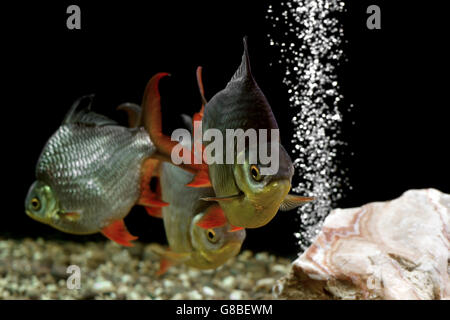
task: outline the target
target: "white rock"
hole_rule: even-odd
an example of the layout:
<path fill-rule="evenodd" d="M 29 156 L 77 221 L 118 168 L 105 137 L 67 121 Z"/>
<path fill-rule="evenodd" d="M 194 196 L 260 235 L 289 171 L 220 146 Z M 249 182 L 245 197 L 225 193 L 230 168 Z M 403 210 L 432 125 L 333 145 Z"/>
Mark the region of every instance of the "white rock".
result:
<path fill-rule="evenodd" d="M 170 288 L 174 286 L 174 282 L 168 279 L 164 279 L 163 284 L 164 287 L 166 288 Z"/>
<path fill-rule="evenodd" d="M 269 256 L 267 252 L 260 252 L 255 255 L 255 259 L 259 261 L 267 261 L 269 260 Z"/>
<path fill-rule="evenodd" d="M 214 296 L 215 292 L 213 289 L 207 286 L 204 286 L 202 290 L 205 295 L 210 296 Z"/>
<path fill-rule="evenodd" d="M 159 296 L 164 292 L 163 288 L 159 287 L 155 289 L 154 294 L 157 296 Z"/>
<path fill-rule="evenodd" d="M 285 273 L 288 271 L 288 266 L 279 264 L 276 264 L 271 267 L 272 271 L 276 272 Z"/>
<path fill-rule="evenodd" d="M 121 295 L 127 295 L 128 291 L 129 293 L 129 289 L 128 287 L 124 285 L 120 285 L 117 290 L 117 293 Z"/>
<path fill-rule="evenodd" d="M 232 276 L 226 276 L 222 281 L 222 286 L 225 288 L 229 289 L 234 288 L 236 282 L 234 277 Z"/>
<path fill-rule="evenodd" d="M 196 277 L 200 276 L 200 271 L 193 269 L 189 269 L 188 272 L 190 278 L 196 278 Z"/>
<path fill-rule="evenodd" d="M 239 290 L 233 290 L 230 294 L 230 300 L 239 300 L 246 299 L 247 297 L 247 293 L 245 291 Z"/>
<path fill-rule="evenodd" d="M 93 290 L 97 292 L 106 292 L 114 290 L 114 287 L 111 281 L 105 280 L 107 281 L 99 281 L 94 283 L 92 287 Z"/>
<path fill-rule="evenodd" d="M 121 279 L 122 282 L 125 283 L 129 283 L 133 280 L 131 276 L 128 274 L 124 274 Z"/>
<path fill-rule="evenodd" d="M 192 290 L 194 291 L 191 291 L 187 293 L 188 297 L 188 299 L 193 300 L 199 300 L 203 299 L 203 296 L 196 290 Z"/>
<path fill-rule="evenodd" d="M 189 276 L 185 273 L 180 273 L 178 276 L 179 279 L 183 281 L 189 280 Z"/>
<path fill-rule="evenodd" d="M 450 299 L 450 284 L 448 268 L 450 241 L 450 196 L 433 189 L 407 191 L 399 198 L 391 201 L 370 203 L 359 208 L 333 210 L 327 218 L 317 239 L 293 264 L 291 275 L 282 280 L 280 298 L 305 298 L 380 299 Z"/>
<path fill-rule="evenodd" d="M 128 295 L 128 299 L 133 300 L 141 300 L 141 296 L 137 293 L 133 291 L 131 291 Z"/>
<path fill-rule="evenodd" d="M 183 294 L 181 293 L 177 293 L 170 299 L 175 300 L 183 300 L 184 298 Z"/>
<path fill-rule="evenodd" d="M 258 290 L 264 288 L 270 290 L 271 290 L 275 283 L 275 279 L 271 278 L 265 278 L 258 280 L 256 283 L 256 289 Z"/>

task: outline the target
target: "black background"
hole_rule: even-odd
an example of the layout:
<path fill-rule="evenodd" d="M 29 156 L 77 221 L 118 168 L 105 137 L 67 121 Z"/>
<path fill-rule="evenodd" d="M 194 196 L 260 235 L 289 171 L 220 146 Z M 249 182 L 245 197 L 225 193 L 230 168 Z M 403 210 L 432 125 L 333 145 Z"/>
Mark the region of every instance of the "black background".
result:
<path fill-rule="evenodd" d="M 163 125 L 167 133 L 182 125 L 178 114 L 198 111 L 200 101 L 195 79 L 195 67 L 202 65 L 207 99 L 223 88 L 239 64 L 242 52 L 242 37 L 248 34 L 252 68 L 255 78 L 270 102 L 280 127 L 282 141 L 289 151 L 292 128 L 290 120 L 294 110 L 289 110 L 286 89 L 282 84 L 281 68 L 275 63 L 271 68 L 268 63 L 278 60 L 278 51 L 268 45 L 267 32 L 274 33 L 265 16 L 269 1 L 116 1 L 86 1 L 22 2 L 2 9 L 3 99 L 2 133 L 4 169 L 2 218 L 0 222 L 0 237 L 42 237 L 78 241 L 103 240 L 102 235 L 82 236 L 68 235 L 32 220 L 25 215 L 23 207 L 27 191 L 34 179 L 34 169 L 40 152 L 46 141 L 57 128 L 72 102 L 81 95 L 96 93 L 93 109 L 125 123 L 125 116 L 115 111 L 115 106 L 127 101 L 140 103 L 145 85 L 155 72 L 170 72 L 173 76 L 161 82 Z M 447 94 L 448 38 L 445 10 L 437 5 L 415 4 L 410 1 L 347 1 L 347 11 L 343 16 L 346 43 L 344 48 L 347 61 L 339 68 L 339 78 L 346 105 L 355 105 L 350 113 L 344 110 L 343 137 L 353 155 L 341 158 L 342 166 L 349 168 L 349 181 L 353 187 L 338 204 L 343 207 L 358 206 L 368 202 L 395 198 L 408 189 L 433 187 L 449 193 L 449 126 Z M 280 214 L 265 227 L 248 231 L 244 247 L 257 251 L 268 250 L 276 254 L 294 256 L 298 250 L 293 233 L 298 231 L 298 221 L 294 211 Z M 148 216 L 143 208 L 135 207 L 126 219 L 130 231 L 144 241 L 165 241 L 162 221 Z M 382 30 L 366 29 L 366 7 L 371 4 L 380 5 L 382 12 Z M 67 30 L 66 25 L 66 7 L 77 3 L 81 8 L 82 30 Z"/>

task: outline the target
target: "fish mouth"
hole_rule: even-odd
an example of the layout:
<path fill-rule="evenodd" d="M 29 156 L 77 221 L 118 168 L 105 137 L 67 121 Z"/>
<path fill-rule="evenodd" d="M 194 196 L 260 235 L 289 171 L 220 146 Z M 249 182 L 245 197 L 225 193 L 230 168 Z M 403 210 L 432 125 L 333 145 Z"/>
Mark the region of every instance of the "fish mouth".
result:
<path fill-rule="evenodd" d="M 34 215 L 31 211 L 27 210 L 25 210 L 25 213 L 31 218 L 36 221 L 46 224 L 48 224 L 48 222 L 45 218 L 41 218 L 38 216 Z"/>
<path fill-rule="evenodd" d="M 201 200 L 206 201 L 215 201 L 219 202 L 224 201 L 228 201 L 237 200 L 245 198 L 245 193 L 241 190 L 239 190 L 239 191 L 237 194 L 229 196 L 224 196 L 208 197 L 204 197 L 200 198 Z"/>
<path fill-rule="evenodd" d="M 206 261 L 212 264 L 216 264 L 217 263 L 221 264 L 224 262 L 219 262 L 223 259 L 227 260 L 233 256 L 237 255 L 242 245 L 242 241 L 235 240 L 231 240 L 225 245 L 217 250 L 213 251 L 211 255 L 205 252 L 201 252 L 201 254 Z"/>
<path fill-rule="evenodd" d="M 226 196 L 226 198 L 231 199 L 238 199 L 243 198 L 245 197 L 245 193 L 241 190 L 239 188 L 239 192 L 237 194 L 229 196 Z"/>

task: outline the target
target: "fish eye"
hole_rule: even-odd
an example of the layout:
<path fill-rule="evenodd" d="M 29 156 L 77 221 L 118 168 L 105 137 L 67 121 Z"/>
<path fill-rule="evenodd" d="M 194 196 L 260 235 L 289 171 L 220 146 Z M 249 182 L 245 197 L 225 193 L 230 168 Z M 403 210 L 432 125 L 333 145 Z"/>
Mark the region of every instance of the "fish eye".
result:
<path fill-rule="evenodd" d="M 258 166 L 256 165 L 251 165 L 250 170 L 251 175 L 254 180 L 257 181 L 261 181 L 262 177 L 260 173 L 260 170 Z"/>
<path fill-rule="evenodd" d="M 38 198 L 36 197 L 34 197 L 31 201 L 31 206 L 33 210 L 37 211 L 41 208 L 41 204 Z"/>
<path fill-rule="evenodd" d="M 212 242 L 216 242 L 217 241 L 216 236 L 216 234 L 214 230 L 213 229 L 209 229 L 205 232 L 207 233 L 208 240 Z"/>

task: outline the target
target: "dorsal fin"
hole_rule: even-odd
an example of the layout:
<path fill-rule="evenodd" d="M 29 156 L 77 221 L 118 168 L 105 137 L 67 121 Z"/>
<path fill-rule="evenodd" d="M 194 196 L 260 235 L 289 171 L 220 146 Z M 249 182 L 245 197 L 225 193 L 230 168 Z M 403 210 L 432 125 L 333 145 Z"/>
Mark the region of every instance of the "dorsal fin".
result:
<path fill-rule="evenodd" d="M 96 126 L 114 125 L 118 123 L 112 120 L 105 116 L 96 113 L 91 111 L 92 101 L 95 95 L 87 95 L 81 97 L 74 102 L 70 109 L 67 113 L 62 123 L 63 124 L 71 124 L 75 123 Z M 85 106 L 83 106 L 82 101 L 89 98 L 89 103 Z"/>
<path fill-rule="evenodd" d="M 247 37 L 244 37 L 243 40 L 244 48 L 244 52 L 243 54 L 241 63 L 239 67 L 227 85 L 227 86 L 236 81 L 240 81 L 246 79 L 253 80 L 253 75 L 252 77 L 250 62 L 249 58 L 247 41 Z"/>
<path fill-rule="evenodd" d="M 181 116 L 183 123 L 192 135 L 193 131 L 193 121 L 191 116 L 185 114 L 181 114 Z"/>
<path fill-rule="evenodd" d="M 127 112 L 128 116 L 128 121 L 130 129 L 131 128 L 136 128 L 140 125 L 141 121 L 141 115 L 142 111 L 141 106 L 138 105 L 134 103 L 130 103 L 126 102 L 128 103 L 123 103 L 117 107 L 117 110 L 121 110 Z"/>
<path fill-rule="evenodd" d="M 202 78 L 202 68 L 203 67 L 199 66 L 196 71 L 197 85 L 198 83 L 199 92 L 201 96 L 202 105 L 202 109 L 207 103 L 207 101 L 205 97 L 204 88 Z"/>
<path fill-rule="evenodd" d="M 94 96 L 93 94 L 89 95 L 86 95 L 79 98 L 74 102 L 69 110 L 66 114 L 62 124 L 67 124 L 76 122 L 78 118 L 81 114 L 84 114 L 90 112 L 92 103 Z M 89 103 L 88 105 L 81 108 L 82 106 L 81 102 L 86 99 L 89 99 Z"/>

